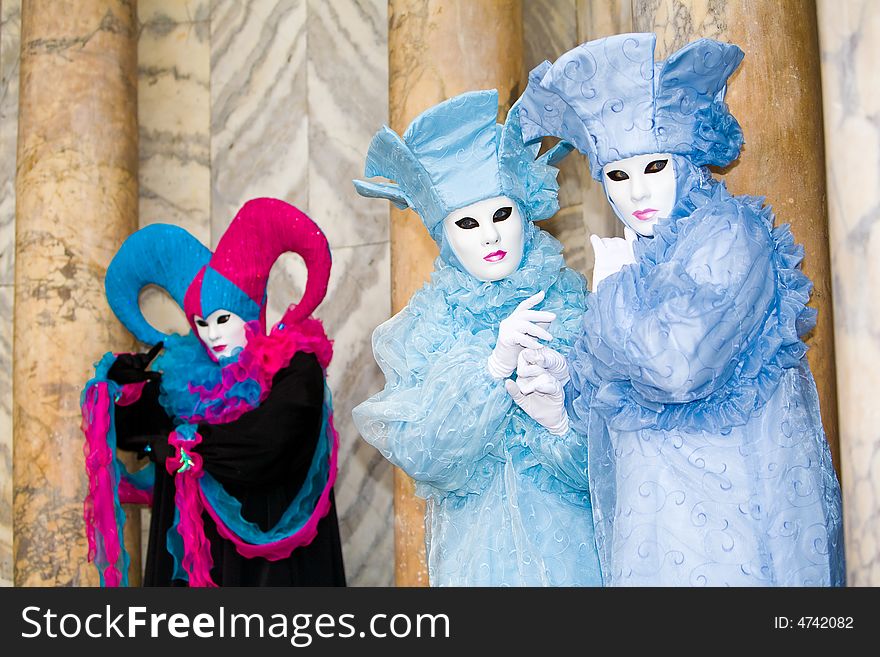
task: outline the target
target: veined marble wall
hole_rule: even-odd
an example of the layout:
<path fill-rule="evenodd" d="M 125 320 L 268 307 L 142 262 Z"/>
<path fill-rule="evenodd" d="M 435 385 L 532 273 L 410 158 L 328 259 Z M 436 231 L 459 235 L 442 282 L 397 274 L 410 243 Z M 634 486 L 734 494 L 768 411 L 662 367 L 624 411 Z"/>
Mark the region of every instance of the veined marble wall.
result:
<path fill-rule="evenodd" d="M 873 0 L 849 0 L 845 3 L 819 0 L 818 11 L 820 36 L 827 179 L 838 386 L 840 438 L 848 584 L 858 586 L 880 586 L 880 409 L 875 394 L 880 384 L 880 294 L 880 259 L 880 90 L 875 69 L 880 58 L 880 5 Z"/>
<path fill-rule="evenodd" d="M 0 586 L 11 586 L 13 582 L 12 527 L 12 343 L 13 327 L 15 187 L 20 46 L 20 0 L 2 0 L 0 7 Z"/>
<path fill-rule="evenodd" d="M 326 231 L 334 258 L 328 297 L 317 311 L 336 347 L 329 374 L 341 444 L 340 470 L 335 489 L 348 582 L 352 585 L 391 585 L 393 581 L 393 541 L 390 468 L 377 452 L 361 440 L 351 421 L 351 408 L 385 385 L 373 358 L 368 334 L 390 315 L 388 210 L 377 203 L 365 203 L 355 193 L 350 179 L 362 176 L 364 155 L 374 131 L 387 121 L 387 9 L 385 0 L 186 0 L 140 0 L 139 88 L 141 225 L 160 221 L 180 224 L 213 247 L 244 201 L 266 195 L 283 199 L 306 211 Z M 305 274 L 300 258 L 286 255 L 273 270 L 269 284 L 270 322 L 300 296 Z M 143 301 L 148 318 L 164 327 L 178 326 L 182 317 L 167 298 L 155 293 Z"/>

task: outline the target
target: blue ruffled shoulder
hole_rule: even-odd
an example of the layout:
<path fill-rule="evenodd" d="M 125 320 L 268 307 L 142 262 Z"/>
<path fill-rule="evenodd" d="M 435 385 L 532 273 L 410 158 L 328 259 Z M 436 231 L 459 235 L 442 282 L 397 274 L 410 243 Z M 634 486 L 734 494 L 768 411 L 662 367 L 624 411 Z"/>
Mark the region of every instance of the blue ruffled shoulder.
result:
<path fill-rule="evenodd" d="M 801 338 L 815 326 L 816 312 L 807 305 L 813 284 L 800 268 L 804 253 L 787 224 L 774 227 L 774 216 L 762 197 L 732 196 L 721 183 L 693 189 L 677 206 L 671 217 L 656 224 L 653 239 L 640 239 L 635 246 L 637 262 L 605 280 L 595 295 L 589 295 L 582 331 L 570 355 L 574 393 L 570 406 L 578 426 L 592 409 L 600 412 L 614 429 L 625 430 L 681 428 L 692 431 L 722 432 L 743 424 L 764 407 L 778 387 L 783 370 L 798 366 L 808 350 Z M 658 373 L 658 380 L 674 380 L 680 370 L 688 373 L 687 385 L 662 391 L 645 383 L 646 371 Z M 669 331 L 683 326 L 692 332 L 669 337 Z M 766 269 L 765 281 L 748 280 Z M 718 280 L 718 272 L 734 272 L 726 279 Z M 683 342 L 692 342 L 690 351 L 681 347 Z M 642 329 L 649 324 L 655 336 Z M 730 247 L 740 235 L 739 247 Z"/>

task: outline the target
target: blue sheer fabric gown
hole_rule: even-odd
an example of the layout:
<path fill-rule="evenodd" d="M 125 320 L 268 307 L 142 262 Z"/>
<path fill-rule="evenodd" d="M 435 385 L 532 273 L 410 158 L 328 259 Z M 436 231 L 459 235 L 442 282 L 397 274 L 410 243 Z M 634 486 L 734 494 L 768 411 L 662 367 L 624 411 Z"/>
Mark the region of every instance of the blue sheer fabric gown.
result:
<path fill-rule="evenodd" d="M 587 301 L 582 330 L 569 356 L 572 379 L 566 392 L 572 424 L 589 435 L 589 472 L 600 557 L 607 585 L 732 586 L 831 586 L 844 584 L 840 490 L 821 423 L 818 398 L 801 339 L 815 324 L 815 311 L 806 307 L 812 285 L 799 268 L 804 248 L 795 245 L 788 224 L 773 228 L 773 216 L 759 198 L 731 196 L 723 185 L 675 155 L 676 166 L 690 170 L 684 198 L 669 217 L 656 223 L 653 238 L 639 238 L 635 248 L 636 262 L 603 281 Z"/>
<path fill-rule="evenodd" d="M 522 301 L 542 289 L 548 290 L 540 308 L 558 314 L 549 331 L 556 337 L 551 346 L 564 352 L 570 346 L 583 312 L 585 288 L 583 277 L 564 266 L 559 242 L 526 222 L 527 247 L 520 269 L 503 280 L 485 284 L 439 258 L 430 282 L 415 294 L 406 308 L 376 329 L 373 336 L 373 351 L 386 379 L 385 389 L 354 409 L 354 420 L 364 438 L 416 481 L 416 493 L 427 500 L 426 533 L 429 574 L 431 586 L 594 586 L 601 585 L 586 468 L 586 436 L 573 430 L 561 437 L 550 434 L 513 403 L 501 379 L 493 379 L 485 365 L 495 343 L 499 324 Z"/>

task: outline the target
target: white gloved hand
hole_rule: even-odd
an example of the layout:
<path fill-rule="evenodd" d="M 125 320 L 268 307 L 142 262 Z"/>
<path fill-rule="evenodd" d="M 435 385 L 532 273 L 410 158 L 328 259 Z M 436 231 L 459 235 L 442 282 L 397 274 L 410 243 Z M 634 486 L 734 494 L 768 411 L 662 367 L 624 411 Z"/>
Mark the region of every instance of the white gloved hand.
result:
<path fill-rule="evenodd" d="M 545 373 L 524 382 L 517 379 L 516 381 L 509 379 L 505 381 L 506 389 L 516 404 L 522 408 L 528 415 L 554 435 L 565 435 L 569 429 L 569 420 L 564 405 L 564 394 L 562 384 L 549 373 Z"/>
<path fill-rule="evenodd" d="M 590 238 L 595 257 L 591 291 L 595 292 L 600 282 L 609 276 L 619 271 L 626 265 L 635 263 L 633 246 L 638 236 L 630 227 L 624 227 L 625 238 L 601 238 L 594 234 Z"/>
<path fill-rule="evenodd" d="M 493 377 L 500 379 L 510 376 L 516 367 L 519 354 L 524 348 L 538 348 L 542 346 L 538 339 L 552 340 L 552 336 L 545 328 L 557 318 L 553 312 L 532 310 L 533 307 L 543 301 L 545 293 L 541 291 L 520 303 L 510 315 L 500 323 L 496 344 L 487 362 L 487 369 Z"/>
<path fill-rule="evenodd" d="M 525 349 L 520 352 L 517 363 L 517 378 L 521 383 L 547 372 L 564 386 L 571 379 L 565 358 L 558 352 L 547 346 L 543 346 L 538 349 Z"/>

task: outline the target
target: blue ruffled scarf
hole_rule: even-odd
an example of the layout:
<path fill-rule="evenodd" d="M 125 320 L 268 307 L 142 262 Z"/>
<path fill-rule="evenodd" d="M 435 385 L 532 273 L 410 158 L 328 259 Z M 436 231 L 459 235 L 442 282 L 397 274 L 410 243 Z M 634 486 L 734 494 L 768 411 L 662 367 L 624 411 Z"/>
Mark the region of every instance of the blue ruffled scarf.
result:
<path fill-rule="evenodd" d="M 426 359 L 436 350 L 444 351 L 461 340 L 484 344 L 488 349 L 494 346 L 500 322 L 508 317 L 519 303 L 542 290 L 547 291 L 544 300 L 536 309 L 552 311 L 557 317 L 548 329 L 554 337 L 549 346 L 564 354 L 575 339 L 584 310 L 586 280 L 582 275 L 565 266 L 561 243 L 549 234 L 528 222 L 524 256 L 519 268 L 506 278 L 492 282 L 482 282 L 439 257 L 429 281 L 411 299 L 406 309 L 421 320 L 408 325 L 407 343 L 418 347 Z M 589 508 L 589 494 L 583 490 L 574 489 L 553 476 L 537 459 L 525 444 L 526 432 L 545 431 L 536 422 L 522 413 L 513 415 L 507 430 L 507 445 L 517 471 L 533 480 L 540 489 L 557 494 L 575 504 Z M 479 493 L 490 485 L 495 473 L 493 468 L 485 467 L 477 470 L 468 487 L 468 494 Z M 423 497 L 430 488 L 425 484 L 416 484 Z"/>
<path fill-rule="evenodd" d="M 228 358 L 224 358 L 218 363 L 210 357 L 197 335 L 191 332 L 183 336 L 175 334 L 166 338 L 163 352 L 155 361 L 154 369 L 163 372 L 160 387 L 159 402 L 176 425 L 185 422 L 184 418 L 207 415 L 209 408 L 219 410 L 227 403 L 239 401 L 252 408 L 258 405 L 261 392 L 260 386 L 254 379 L 245 379 L 234 384 L 223 397 L 204 398 L 194 391 L 195 386 L 211 390 L 221 382 L 223 366 L 234 361 L 238 355 L 238 351 Z"/>

